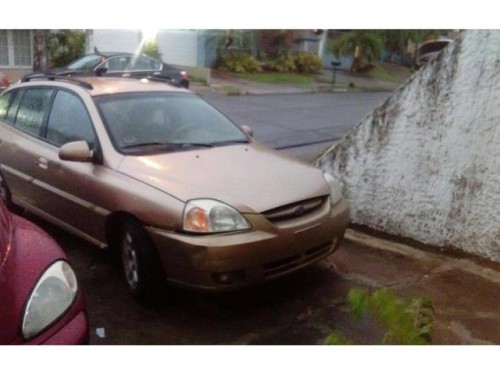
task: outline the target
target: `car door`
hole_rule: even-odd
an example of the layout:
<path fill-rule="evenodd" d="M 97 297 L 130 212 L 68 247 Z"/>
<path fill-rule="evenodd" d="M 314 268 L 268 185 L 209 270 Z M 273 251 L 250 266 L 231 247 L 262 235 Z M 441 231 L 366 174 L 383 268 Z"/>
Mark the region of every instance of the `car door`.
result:
<path fill-rule="evenodd" d="M 138 56 L 133 58 L 131 62 L 131 66 L 130 73 L 131 76 L 141 77 L 154 76 L 159 76 L 161 73 L 162 64 L 158 60 L 145 56 Z"/>
<path fill-rule="evenodd" d="M 98 193 L 103 167 L 93 163 L 64 161 L 59 158 L 59 150 L 61 146 L 70 142 L 82 140 L 86 141 L 91 149 L 98 149 L 98 143 L 91 119 L 83 102 L 76 93 L 60 89 L 55 92 L 52 106 L 47 117 L 46 128 L 44 135 L 45 147 L 38 150 L 39 165 L 37 171 L 34 175 L 36 182 L 43 190 L 44 199 L 38 202 L 38 207 L 57 224 L 75 232 L 91 241 L 95 238 L 102 238 L 106 212 L 94 204 Z"/>
<path fill-rule="evenodd" d="M 60 160 L 58 154 L 61 146 L 71 141 L 84 140 L 92 147 L 96 147 L 97 141 L 90 117 L 83 103 L 75 93 L 66 90 L 46 87 L 42 88 L 26 88 L 13 93 L 7 113 L 5 114 L 1 130 L 0 165 L 14 202 L 68 230 L 75 232 L 91 241 L 95 238 L 102 238 L 105 211 L 93 204 L 102 167 L 92 163 L 67 162 Z"/>
<path fill-rule="evenodd" d="M 40 189 L 33 182 L 40 166 L 40 149 L 44 148 L 42 137 L 44 123 L 48 115 L 54 89 L 47 87 L 40 87 L 27 90 L 13 90 L 7 93 L 9 104 L 3 109 L 0 138 L 1 145 L 0 150 L 0 168 L 10 190 L 14 203 L 20 204 L 25 207 L 36 207 L 40 199 Z M 1 98 L 4 100 L 5 95 Z"/>
<path fill-rule="evenodd" d="M 114 56 L 111 57 L 95 68 L 95 71 L 105 68 L 106 70 L 105 76 L 121 76 L 124 74 L 129 73 L 130 69 L 130 56 Z"/>

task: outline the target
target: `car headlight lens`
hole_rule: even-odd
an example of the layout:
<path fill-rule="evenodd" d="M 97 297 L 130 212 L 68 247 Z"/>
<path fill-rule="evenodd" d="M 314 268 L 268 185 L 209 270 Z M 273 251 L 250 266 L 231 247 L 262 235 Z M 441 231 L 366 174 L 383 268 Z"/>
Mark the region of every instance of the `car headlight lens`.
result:
<path fill-rule="evenodd" d="M 25 310 L 22 327 L 22 331 L 24 339 L 29 339 L 34 337 L 55 321 L 71 306 L 77 295 L 78 286 L 75 274 L 71 267 L 66 261 L 60 260 L 51 265 L 44 273 L 37 283 L 29 299 Z"/>
<path fill-rule="evenodd" d="M 235 209 L 221 202 L 207 199 L 191 200 L 186 205 L 184 210 L 183 227 L 185 231 L 197 233 L 211 233 L 226 232 L 251 229 L 251 227 L 248 221 Z"/>
<path fill-rule="evenodd" d="M 342 198 L 342 191 L 343 187 L 341 183 L 333 176 L 329 173 L 325 172 L 323 175 L 330 188 L 330 196 L 331 204 L 335 204 L 339 202 Z"/>

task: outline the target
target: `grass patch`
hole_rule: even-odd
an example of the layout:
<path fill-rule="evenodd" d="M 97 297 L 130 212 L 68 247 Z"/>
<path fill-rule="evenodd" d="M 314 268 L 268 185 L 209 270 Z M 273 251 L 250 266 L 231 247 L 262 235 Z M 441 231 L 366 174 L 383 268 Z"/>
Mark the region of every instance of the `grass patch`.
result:
<path fill-rule="evenodd" d="M 372 78 L 382 80 L 398 83 L 403 83 L 406 79 L 399 76 L 394 75 L 383 67 L 377 64 L 376 63 L 375 67 L 368 72 L 367 75 Z"/>
<path fill-rule="evenodd" d="M 260 73 L 244 73 L 234 74 L 234 76 L 238 78 L 261 83 L 274 84 L 303 85 L 310 85 L 314 80 L 313 76 L 291 73 L 265 72 Z"/>

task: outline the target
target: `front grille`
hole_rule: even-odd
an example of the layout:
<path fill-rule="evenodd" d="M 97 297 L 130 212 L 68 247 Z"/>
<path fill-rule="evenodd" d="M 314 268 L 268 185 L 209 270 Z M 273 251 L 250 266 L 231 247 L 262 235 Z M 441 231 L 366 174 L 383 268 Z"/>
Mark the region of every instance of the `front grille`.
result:
<path fill-rule="evenodd" d="M 322 197 L 320 197 L 297 202 L 276 208 L 266 211 L 262 213 L 268 220 L 274 223 L 277 222 L 301 217 L 317 209 L 323 205 L 327 199 L 327 195 Z"/>
<path fill-rule="evenodd" d="M 298 268 L 300 268 L 319 260 L 333 250 L 335 242 L 330 242 L 296 255 L 268 263 L 263 265 L 264 278 L 268 279 L 282 275 Z"/>

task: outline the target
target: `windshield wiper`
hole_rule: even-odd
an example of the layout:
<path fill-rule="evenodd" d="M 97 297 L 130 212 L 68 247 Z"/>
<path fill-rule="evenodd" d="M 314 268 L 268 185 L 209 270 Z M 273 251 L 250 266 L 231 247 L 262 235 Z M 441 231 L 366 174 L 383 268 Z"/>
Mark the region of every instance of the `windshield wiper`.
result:
<path fill-rule="evenodd" d="M 122 149 L 132 149 L 136 148 L 153 147 L 158 148 L 156 147 L 169 149 L 171 148 L 175 148 L 178 146 L 174 143 L 156 142 L 141 142 L 143 143 L 139 143 L 123 146 Z"/>
<path fill-rule="evenodd" d="M 238 140 L 232 140 L 217 142 L 213 143 L 212 146 L 222 146 L 236 144 L 248 144 L 250 140 L 246 139 L 240 139 Z"/>
<path fill-rule="evenodd" d="M 208 143 L 199 143 L 193 142 L 195 143 L 189 142 L 182 142 L 180 143 L 172 143 L 172 145 L 173 145 L 180 148 L 200 147 L 206 148 L 210 148 L 214 147 L 214 144 Z"/>

